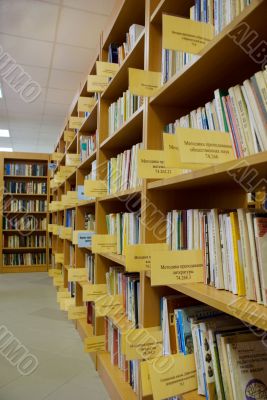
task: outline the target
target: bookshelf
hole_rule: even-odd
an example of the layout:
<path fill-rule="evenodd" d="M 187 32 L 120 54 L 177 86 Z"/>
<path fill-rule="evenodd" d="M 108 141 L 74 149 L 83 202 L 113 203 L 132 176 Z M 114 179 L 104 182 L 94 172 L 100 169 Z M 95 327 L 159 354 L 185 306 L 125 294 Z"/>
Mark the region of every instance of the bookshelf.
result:
<path fill-rule="evenodd" d="M 53 201 L 61 201 L 63 195 L 83 184 L 85 178 L 92 170 L 92 164 L 97 163 L 97 179 L 105 180 L 107 175 L 107 161 L 142 141 L 144 149 L 163 150 L 162 134 L 165 125 L 211 100 L 215 89 L 229 87 L 242 82 L 260 69 L 241 48 L 232 41 L 228 34 L 243 21 L 256 31 L 262 40 L 267 40 L 266 24 L 263 16 L 267 14 L 267 3 L 262 0 L 255 0 L 248 6 L 207 45 L 199 58 L 173 75 L 154 98 L 144 99 L 143 105 L 110 136 L 108 130 L 108 112 L 110 105 L 128 89 L 128 67 L 157 71 L 161 71 L 162 41 L 162 13 L 189 17 L 190 8 L 195 0 L 183 0 L 178 2 L 173 0 L 119 1 L 107 27 L 100 37 L 100 46 L 88 73 L 96 74 L 96 60 L 107 61 L 109 45 L 114 42 L 122 43 L 125 39 L 125 34 L 133 23 L 144 25 L 145 29 L 136 42 L 134 47 L 121 64 L 119 70 L 97 101 L 89 116 L 85 120 L 71 143 L 65 144 L 63 132 L 54 150 L 64 154 L 56 170 L 65 165 L 67 153 L 80 154 L 80 137 L 97 133 L 96 149 L 62 182 L 50 191 Z M 261 179 L 266 179 L 267 151 L 236 160 L 169 178 L 156 180 L 147 179 L 143 181 L 142 186 L 111 194 L 95 200 L 88 200 L 71 207 L 51 212 L 50 223 L 66 226 L 67 210 L 75 210 L 75 229 L 83 231 L 86 213 L 95 214 L 95 233 L 107 234 L 106 215 L 141 210 L 141 243 L 165 242 L 166 234 L 163 228 L 160 238 L 151 228 L 157 221 L 155 209 L 164 217 L 165 224 L 167 212 L 175 209 L 248 208 L 247 194 L 229 173 L 250 173 L 256 169 L 258 185 L 254 185 L 255 190 L 262 190 Z M 151 286 L 150 273 L 141 272 L 139 302 L 140 314 L 139 327 L 150 328 L 160 325 L 160 301 L 163 296 L 182 293 L 261 329 L 267 330 L 267 314 L 266 307 L 233 294 L 201 283 L 164 286 Z M 112 364 L 109 352 L 90 353 L 96 367 L 112 399 L 152 399 L 152 396 L 143 396 L 141 384 L 137 389 L 123 378 L 123 373 L 117 366 Z M 62 239 L 57 235 L 51 233 L 53 260 L 58 252 L 65 255 L 62 263 L 53 262 L 52 266 L 62 271 L 64 288 L 69 288 L 68 275 L 70 267 L 85 268 L 86 258 L 91 255 L 91 248 L 80 248 L 68 239 Z M 112 253 L 100 253 L 95 255 L 94 268 L 94 283 L 101 284 L 106 283 L 106 275 L 112 265 L 125 268 L 125 255 Z M 75 325 L 82 338 L 104 335 L 104 319 L 97 317 L 89 322 L 84 318 L 76 321 Z M 83 305 L 83 292 L 87 283 L 80 281 L 74 284 L 71 290 L 77 306 Z M 182 400 L 199 400 L 204 397 L 193 391 L 182 396 Z M 80 95 L 87 97 L 86 83 L 81 87 Z M 75 99 L 72 116 L 77 116 L 77 99 Z M 138 366 L 138 375 L 140 380 L 140 370 Z"/>
<path fill-rule="evenodd" d="M 49 183 L 48 168 L 49 154 L 38 154 L 38 158 L 35 154 L 29 153 L 0 153 L 1 183 L 1 200 L 2 216 L 3 220 L 0 229 L 0 246 L 1 250 L 0 261 L 0 273 L 44 272 L 47 271 L 50 257 L 49 242 L 49 237 L 45 220 L 48 220 L 48 213 L 47 206 L 49 202 Z M 5 257 L 18 257 L 15 265 L 5 262 Z M 9 165 L 15 164 L 19 165 L 16 172 L 7 169 Z M 37 257 L 33 264 L 28 262 L 29 257 Z M 24 166 L 28 169 L 27 174 L 23 171 Z M 20 264 L 20 259 L 24 259 L 23 264 Z M 27 254 L 33 254 L 33 256 L 27 256 Z M 10 207 L 15 207 L 12 211 Z"/>

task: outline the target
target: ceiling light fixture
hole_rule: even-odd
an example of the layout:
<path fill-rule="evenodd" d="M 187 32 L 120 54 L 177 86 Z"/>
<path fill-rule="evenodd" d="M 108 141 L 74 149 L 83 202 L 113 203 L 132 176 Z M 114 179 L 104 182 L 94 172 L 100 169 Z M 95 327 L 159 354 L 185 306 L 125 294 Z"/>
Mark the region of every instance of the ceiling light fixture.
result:
<path fill-rule="evenodd" d="M 8 129 L 0 129 L 0 137 L 10 137 L 10 134 Z"/>
<path fill-rule="evenodd" d="M 0 98 L 3 98 L 3 94 L 1 84 L 0 85 Z"/>
<path fill-rule="evenodd" d="M 13 152 L 13 148 L 9 147 L 0 147 L 0 152 Z"/>

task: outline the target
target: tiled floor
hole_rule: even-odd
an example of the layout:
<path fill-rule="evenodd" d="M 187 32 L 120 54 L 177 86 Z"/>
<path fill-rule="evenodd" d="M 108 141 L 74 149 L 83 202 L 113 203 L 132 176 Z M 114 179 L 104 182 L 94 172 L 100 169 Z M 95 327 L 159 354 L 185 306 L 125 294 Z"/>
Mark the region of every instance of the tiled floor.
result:
<path fill-rule="evenodd" d="M 72 323 L 67 320 L 66 313 L 60 311 L 56 301 L 56 291 L 46 273 L 32 273 L 28 274 L 9 274 L 0 276 L 0 400 L 104 400 L 108 399 L 107 393 L 97 373 L 89 356 L 83 352 L 82 342 Z M 1 354 L 1 329 L 4 325 L 38 360 L 38 368 L 28 376 L 21 375 L 16 366 L 12 366 L 8 360 Z"/>

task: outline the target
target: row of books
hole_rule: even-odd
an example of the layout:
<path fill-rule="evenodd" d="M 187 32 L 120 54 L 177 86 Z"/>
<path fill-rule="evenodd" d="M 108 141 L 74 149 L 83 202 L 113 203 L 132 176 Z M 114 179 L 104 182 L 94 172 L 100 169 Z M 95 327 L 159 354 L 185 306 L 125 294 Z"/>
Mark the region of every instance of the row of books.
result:
<path fill-rule="evenodd" d="M 125 59 L 132 50 L 134 47 L 138 39 L 144 30 L 144 26 L 136 24 L 132 24 L 129 29 L 129 31 L 126 35 L 126 42 L 125 42 L 120 46 L 116 43 L 111 43 L 113 44 L 109 46 L 108 58 L 108 62 L 117 63 L 122 64 L 124 59 Z"/>
<path fill-rule="evenodd" d="M 267 85 L 267 70 L 256 72 L 250 79 L 245 80 L 242 85 L 237 85 L 228 89 L 228 91 L 224 91 L 217 89 L 214 93 L 214 99 L 210 102 L 206 103 L 204 107 L 200 107 L 186 115 L 175 121 L 174 124 L 170 124 L 165 127 L 166 132 L 174 133 L 177 126 L 191 128 L 229 132 L 232 142 L 233 149 L 237 158 L 246 156 L 267 150 L 267 99 L 266 95 Z"/>
<path fill-rule="evenodd" d="M 229 1 L 221 0 L 195 0 L 195 4 L 190 9 L 190 19 L 196 21 L 207 23 L 214 25 L 214 30 L 216 36 L 219 33 L 232 21 L 251 3 L 251 0 L 227 0 Z M 197 59 L 200 56 L 180 51 L 175 51 L 167 49 L 162 49 L 162 82 L 163 84 L 169 80 L 175 73 L 181 70 L 184 66 Z"/>
<path fill-rule="evenodd" d="M 108 171 L 107 182 L 107 192 L 110 194 L 120 192 L 129 189 L 135 188 L 141 185 L 141 179 L 137 175 L 137 156 L 138 150 L 142 148 L 142 144 L 138 143 L 131 148 L 121 153 L 116 157 L 111 158 L 108 162 L 108 166 L 107 173 Z"/>
<path fill-rule="evenodd" d="M 91 164 L 91 172 L 87 175 L 85 176 L 85 180 L 96 180 L 97 172 L 97 160 L 94 160 Z"/>
<path fill-rule="evenodd" d="M 46 194 L 47 192 L 47 183 L 45 182 L 25 181 L 19 181 L 7 180 L 5 183 L 5 192 L 9 193 L 20 194 Z"/>
<path fill-rule="evenodd" d="M 95 215 L 90 213 L 85 213 L 84 220 L 84 229 L 86 230 L 95 232 Z"/>
<path fill-rule="evenodd" d="M 81 161 L 85 161 L 96 149 L 96 133 L 93 134 L 88 136 L 82 135 L 80 137 L 80 147 Z"/>
<path fill-rule="evenodd" d="M 140 301 L 139 303 L 140 295 L 140 281 L 139 274 L 135 274 L 125 273 L 124 267 L 118 266 L 112 266 L 106 274 L 106 279 L 108 291 L 108 294 L 113 295 L 122 295 L 123 301 L 123 309 L 126 317 L 129 321 L 133 323 L 133 327 L 138 327 L 140 319 Z"/>
<path fill-rule="evenodd" d="M 4 265 L 16 266 L 31 265 L 42 265 L 46 264 L 46 253 L 44 252 L 36 252 L 34 253 L 4 253 L 3 256 L 3 261 Z"/>
<path fill-rule="evenodd" d="M 70 293 L 71 297 L 71 298 L 75 298 L 76 294 L 76 286 L 75 282 L 68 282 L 68 292 Z"/>
<path fill-rule="evenodd" d="M 20 163 L 15 163 L 11 162 L 9 163 L 5 163 L 4 167 L 5 175 L 12 176 L 46 176 L 47 174 L 47 165 L 44 163 L 34 163 L 30 164 Z"/>
<path fill-rule="evenodd" d="M 88 281 L 93 284 L 95 283 L 95 258 L 94 254 L 92 254 L 88 252 L 86 252 L 85 255 L 85 267 L 88 271 Z"/>
<path fill-rule="evenodd" d="M 44 235 L 31 235 L 27 236 L 21 235 L 10 235 L 6 237 L 3 234 L 3 239 L 4 247 L 16 248 L 19 247 L 45 247 L 46 245 L 46 236 Z"/>
<path fill-rule="evenodd" d="M 46 230 L 47 226 L 47 222 L 46 218 L 42 218 L 31 216 L 26 216 L 18 218 L 17 216 L 13 218 L 9 218 L 5 215 L 3 218 L 3 225 L 2 225 L 4 230 L 18 230 L 18 231 L 22 230 L 27 230 L 31 231 L 38 230 Z"/>
<path fill-rule="evenodd" d="M 16 199 L 12 199 L 4 200 L 4 209 L 5 211 L 16 212 L 45 212 L 47 209 L 47 201 L 45 200 L 32 200 Z"/>
<path fill-rule="evenodd" d="M 206 305 L 196 303 L 196 300 L 180 295 L 172 295 L 162 298 L 161 321 L 163 336 L 163 354 L 170 354 L 181 353 L 185 355 L 194 353 L 195 357 L 198 388 L 198 394 L 203 395 L 208 399 L 234 400 L 264 398 L 266 397 L 267 373 L 267 349 L 263 339 L 265 333 L 255 328 L 245 326 L 241 321 L 216 310 Z"/>
<path fill-rule="evenodd" d="M 75 228 L 76 209 L 75 211 L 75 209 L 67 209 L 66 212 L 66 227 L 72 227 L 74 231 Z"/>
<path fill-rule="evenodd" d="M 131 213 L 116 213 L 106 215 L 107 230 L 108 234 L 112 235 L 116 235 L 117 239 L 117 254 L 125 254 L 125 247 L 130 244 L 138 244 L 140 241 L 141 221 L 140 212 L 133 212 Z"/>
<path fill-rule="evenodd" d="M 108 131 L 110 136 L 120 128 L 143 104 L 143 97 L 132 95 L 128 90 L 122 94 L 124 95 L 116 101 L 110 105 L 108 112 L 109 120 L 109 127 Z"/>
<path fill-rule="evenodd" d="M 241 296 L 246 296 L 248 300 L 254 300 L 261 304 L 267 305 L 267 281 L 266 266 L 267 260 L 266 256 L 267 236 L 267 215 L 248 211 L 241 209 L 230 211 L 218 211 L 216 208 L 211 210 L 186 210 L 169 212 L 167 216 L 167 242 L 173 250 L 190 249 L 202 249 L 203 254 L 204 276 L 204 282 L 219 289 L 224 289 Z"/>
<path fill-rule="evenodd" d="M 131 386 L 135 393 L 138 393 L 139 387 L 139 364 L 137 360 L 127 361 L 125 356 L 122 352 L 122 334 L 119 328 L 114 325 L 110 319 L 105 317 L 105 350 L 110 353 L 111 361 L 113 365 L 117 366 L 122 372 L 122 376 L 125 382 L 128 382 L 130 386 Z"/>

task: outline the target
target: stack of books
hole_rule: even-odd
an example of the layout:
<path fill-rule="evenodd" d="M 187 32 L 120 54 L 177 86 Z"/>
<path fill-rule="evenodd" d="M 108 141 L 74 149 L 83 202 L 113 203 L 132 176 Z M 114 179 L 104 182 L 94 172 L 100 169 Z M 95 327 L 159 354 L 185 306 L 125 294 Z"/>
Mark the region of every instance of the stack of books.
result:
<path fill-rule="evenodd" d="M 142 144 L 140 143 L 135 145 L 130 149 L 123 152 L 116 157 L 111 158 L 108 162 L 107 190 L 109 194 L 112 194 L 141 186 L 141 179 L 137 175 L 137 156 L 138 150 L 142 148 Z"/>
<path fill-rule="evenodd" d="M 46 194 L 47 192 L 47 183 L 45 182 L 25 181 L 19 181 L 7 180 L 5 183 L 5 191 L 6 193 L 29 194 Z"/>
<path fill-rule="evenodd" d="M 9 162 L 10 163 L 5 163 L 4 167 L 4 171 L 5 175 L 12 176 L 46 176 L 47 174 L 47 165 L 45 164 L 32 163 L 32 164 L 19 163 Z"/>
<path fill-rule="evenodd" d="M 136 24 L 134 24 L 130 26 L 129 31 L 126 35 L 126 42 L 124 42 L 121 46 L 117 47 L 117 56 L 118 62 L 121 66 L 124 60 L 133 49 L 138 39 L 144 30 L 144 26 Z M 116 48 L 114 45 L 114 52 Z"/>
<path fill-rule="evenodd" d="M 91 164 L 91 172 L 87 175 L 85 176 L 85 180 L 96 180 L 97 170 L 97 160 L 94 160 Z"/>
<path fill-rule="evenodd" d="M 45 212 L 47 209 L 47 201 L 45 200 L 31 200 L 13 199 L 9 199 L 5 198 L 4 203 L 4 211 L 9 212 Z"/>
<path fill-rule="evenodd" d="M 93 284 L 95 283 L 95 258 L 94 254 L 93 254 L 86 252 L 85 255 L 85 267 L 88 271 L 88 281 Z"/>
<path fill-rule="evenodd" d="M 5 215 L 3 218 L 3 229 L 8 230 L 17 230 L 19 231 L 24 230 L 28 230 L 32 231 L 37 230 L 46 230 L 47 226 L 47 222 L 46 218 L 41 218 L 30 216 L 26 216 L 18 218 L 19 217 L 11 218 L 7 218 Z"/>
<path fill-rule="evenodd" d="M 81 135 L 80 138 L 80 148 L 81 160 L 82 162 L 86 160 L 96 149 L 96 133 L 94 133 L 94 134 L 86 136 L 85 135 Z"/>
<path fill-rule="evenodd" d="M 174 133 L 176 127 L 180 127 L 229 132 L 231 138 L 234 151 L 237 158 L 243 157 L 267 150 L 267 99 L 266 95 L 267 85 L 267 70 L 256 72 L 250 79 L 245 80 L 242 85 L 237 85 L 228 89 L 228 91 L 224 91 L 217 89 L 214 93 L 214 99 L 210 102 L 206 103 L 204 107 L 200 107 L 165 127 L 165 132 L 170 133 Z"/>
<path fill-rule="evenodd" d="M 119 129 L 143 104 L 143 97 L 133 95 L 128 91 L 124 92 L 122 97 L 121 97 L 115 102 L 111 104 L 108 111 L 109 117 L 109 136 L 111 135 Z"/>
<path fill-rule="evenodd" d="M 34 253 L 7 253 L 3 254 L 3 264 L 6 266 L 19 266 L 28 265 L 26 266 L 35 265 L 42 265 L 46 264 L 46 253 L 44 252 L 36 252 Z"/>
<path fill-rule="evenodd" d="M 253 300 L 261 304 L 267 305 L 267 277 L 266 273 L 267 257 L 266 249 L 267 243 L 267 215 L 239 209 L 225 212 L 213 209 L 211 210 L 186 210 L 169 212 L 167 216 L 167 242 L 173 250 L 179 250 L 186 249 L 190 250 L 197 249 L 202 249 L 203 255 L 204 274 L 203 279 L 205 283 L 220 289 L 224 289 L 241 296 L 246 296 L 248 300 Z"/>
<path fill-rule="evenodd" d="M 90 213 L 85 213 L 85 218 L 84 222 L 85 220 L 84 229 L 86 230 L 95 232 L 95 215 Z"/>
<path fill-rule="evenodd" d="M 27 247 L 45 247 L 46 245 L 46 236 L 44 235 L 32 235 L 28 236 L 16 235 L 10 235 L 6 237 L 4 237 L 4 247 L 14 248 Z"/>
<path fill-rule="evenodd" d="M 190 19 L 196 21 L 207 23 L 214 25 L 214 31 L 216 36 L 219 33 L 233 20 L 251 3 L 251 0 L 243 0 L 239 1 L 231 0 L 226 1 L 210 0 L 195 0 L 195 5 L 190 8 Z M 169 80 L 172 76 L 186 65 L 195 60 L 200 56 L 180 51 L 175 51 L 167 49 L 162 49 L 162 82 L 163 84 Z"/>
<path fill-rule="evenodd" d="M 71 227 L 74 231 L 75 229 L 75 224 L 76 210 L 74 209 L 67 209 L 66 212 L 66 227 Z"/>
<path fill-rule="evenodd" d="M 140 243 L 140 236 L 141 222 L 140 212 L 134 212 L 132 213 L 122 213 L 110 214 L 106 215 L 107 230 L 108 234 L 112 235 L 116 235 L 117 239 L 117 254 L 121 255 L 125 253 L 125 248 L 127 245 L 136 244 Z"/>

